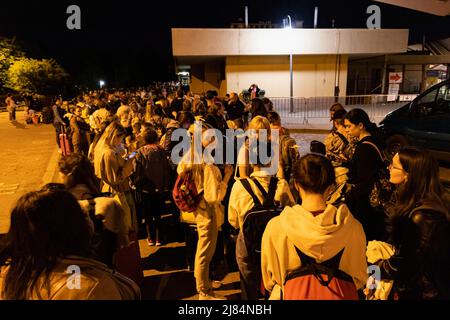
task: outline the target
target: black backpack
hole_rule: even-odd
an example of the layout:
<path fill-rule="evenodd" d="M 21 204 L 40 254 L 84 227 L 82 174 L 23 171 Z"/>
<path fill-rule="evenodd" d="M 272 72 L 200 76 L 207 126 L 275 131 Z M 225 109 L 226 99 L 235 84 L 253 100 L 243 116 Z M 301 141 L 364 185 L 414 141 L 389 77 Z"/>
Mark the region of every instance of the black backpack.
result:
<path fill-rule="evenodd" d="M 240 180 L 247 192 L 252 196 L 255 206 L 247 212 L 244 218 L 242 229 L 244 239 L 248 254 L 249 260 L 253 265 L 260 265 L 261 255 L 261 243 L 263 234 L 268 223 L 271 219 L 277 216 L 281 213 L 282 209 L 276 205 L 274 199 L 278 182 L 278 178 L 274 177 L 271 177 L 268 193 L 254 177 L 252 180 L 261 192 L 264 198 L 264 203 L 261 203 L 260 201 L 253 191 L 249 182 L 247 179 Z"/>

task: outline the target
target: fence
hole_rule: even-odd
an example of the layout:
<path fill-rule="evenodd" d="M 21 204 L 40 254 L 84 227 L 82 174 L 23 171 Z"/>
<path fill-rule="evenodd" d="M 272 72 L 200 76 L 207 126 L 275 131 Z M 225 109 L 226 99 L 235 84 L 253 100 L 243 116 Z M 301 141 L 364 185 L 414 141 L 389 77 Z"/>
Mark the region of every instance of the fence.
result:
<path fill-rule="evenodd" d="M 414 98 L 410 96 L 406 97 L 399 96 L 395 99 L 392 95 L 365 95 L 363 96 L 322 97 L 316 97 L 306 98 L 296 97 L 292 98 L 293 106 L 293 113 L 290 109 L 291 98 L 287 97 L 274 97 L 268 98 L 273 102 L 274 108 L 283 118 L 295 118 L 304 122 L 308 123 L 310 119 L 318 119 L 329 118 L 329 110 L 332 104 L 336 102 L 340 103 L 348 110 L 355 108 L 360 108 L 367 112 L 372 121 L 376 121 L 378 118 L 382 118 L 388 113 L 406 104 L 410 100 Z"/>

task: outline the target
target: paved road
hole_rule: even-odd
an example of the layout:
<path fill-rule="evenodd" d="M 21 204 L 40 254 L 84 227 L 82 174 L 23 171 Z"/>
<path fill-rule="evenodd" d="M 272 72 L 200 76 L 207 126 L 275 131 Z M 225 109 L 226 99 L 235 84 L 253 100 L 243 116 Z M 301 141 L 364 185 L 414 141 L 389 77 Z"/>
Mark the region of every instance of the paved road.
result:
<path fill-rule="evenodd" d="M 0 113 L 0 163 L 2 167 L 0 171 L 0 233 L 6 233 L 9 228 L 9 220 L 10 210 L 17 199 L 26 192 L 38 189 L 42 184 L 54 180 L 55 170 L 55 166 L 58 155 L 56 145 L 54 129 L 52 125 L 26 125 L 23 119 L 23 112 L 17 112 L 17 122 L 13 123 L 9 122 L 7 113 Z"/>
<path fill-rule="evenodd" d="M 316 140 L 322 142 L 323 142 L 327 134 L 321 133 L 291 133 L 291 135 L 296 141 L 299 146 L 299 149 L 300 155 L 304 155 L 310 152 L 310 145 L 311 141 Z"/>

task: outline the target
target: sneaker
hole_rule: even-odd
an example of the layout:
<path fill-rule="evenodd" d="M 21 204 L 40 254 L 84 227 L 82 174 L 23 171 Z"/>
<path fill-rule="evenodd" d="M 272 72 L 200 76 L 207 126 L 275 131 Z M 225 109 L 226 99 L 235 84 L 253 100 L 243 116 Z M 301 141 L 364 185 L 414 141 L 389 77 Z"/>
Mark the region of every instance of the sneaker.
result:
<path fill-rule="evenodd" d="M 211 292 L 206 293 L 200 292 L 199 295 L 199 300 L 227 300 L 227 298 L 226 297 L 215 293 L 211 291 Z"/>
<path fill-rule="evenodd" d="M 158 246 L 158 247 L 162 245 L 162 243 L 158 241 L 156 242 L 156 246 Z"/>
<path fill-rule="evenodd" d="M 147 239 L 147 244 L 150 246 L 154 246 L 155 245 L 153 241 L 151 239 Z"/>
<path fill-rule="evenodd" d="M 213 289 L 218 289 L 222 287 L 223 283 L 221 281 L 213 280 L 212 282 L 211 280 L 211 285 Z"/>

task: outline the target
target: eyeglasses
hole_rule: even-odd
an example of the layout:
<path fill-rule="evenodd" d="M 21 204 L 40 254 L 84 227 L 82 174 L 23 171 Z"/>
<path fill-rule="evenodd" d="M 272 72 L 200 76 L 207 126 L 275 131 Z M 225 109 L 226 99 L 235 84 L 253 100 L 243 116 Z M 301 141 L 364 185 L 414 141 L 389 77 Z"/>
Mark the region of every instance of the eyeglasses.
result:
<path fill-rule="evenodd" d="M 395 169 L 402 171 L 406 171 L 402 168 L 401 168 L 393 166 L 392 162 L 388 167 L 389 170 L 394 169 Z"/>

